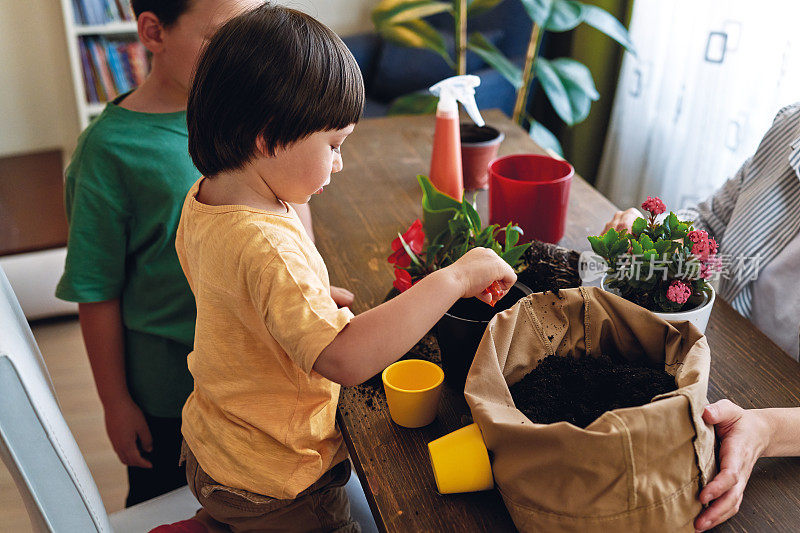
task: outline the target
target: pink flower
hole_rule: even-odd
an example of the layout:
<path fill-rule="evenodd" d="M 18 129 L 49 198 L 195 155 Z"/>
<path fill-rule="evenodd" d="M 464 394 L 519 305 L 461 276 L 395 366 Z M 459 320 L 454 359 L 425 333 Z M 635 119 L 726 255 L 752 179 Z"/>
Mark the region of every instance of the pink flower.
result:
<path fill-rule="evenodd" d="M 712 278 L 717 274 L 721 272 L 722 262 L 719 257 L 714 254 L 709 256 L 708 261 L 702 264 L 700 268 L 700 277 L 705 280 L 708 280 Z"/>
<path fill-rule="evenodd" d="M 707 261 L 711 255 L 715 254 L 717 250 L 717 244 L 715 240 L 709 237 L 706 231 L 702 230 L 693 230 L 686 235 L 693 244 L 692 253 L 696 256 L 703 262 Z"/>
<path fill-rule="evenodd" d="M 664 203 L 660 198 L 656 197 L 652 197 L 648 196 L 647 200 L 641 204 L 642 208 L 648 211 L 654 216 L 664 213 L 666 211 L 666 207 Z"/>
<path fill-rule="evenodd" d="M 692 254 L 696 256 L 703 262 L 707 261 L 708 257 L 709 257 L 711 252 L 709 242 L 707 240 L 694 243 L 692 249 Z"/>
<path fill-rule="evenodd" d="M 708 240 L 708 235 L 706 231 L 702 230 L 694 230 L 687 233 L 688 238 L 694 243 L 696 243 Z"/>
<path fill-rule="evenodd" d="M 684 304 L 689 298 L 692 292 L 691 288 L 684 282 L 680 280 L 674 280 L 672 282 L 667 290 L 666 296 L 668 300 L 680 304 Z"/>

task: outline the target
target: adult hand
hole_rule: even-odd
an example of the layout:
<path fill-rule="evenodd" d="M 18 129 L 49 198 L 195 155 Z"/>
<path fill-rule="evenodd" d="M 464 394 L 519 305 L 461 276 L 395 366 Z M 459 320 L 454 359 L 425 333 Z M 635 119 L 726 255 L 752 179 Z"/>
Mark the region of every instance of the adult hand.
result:
<path fill-rule="evenodd" d="M 354 294 L 348 290 L 340 287 L 331 286 L 330 290 L 331 296 L 334 301 L 338 307 L 349 307 L 354 301 Z"/>
<path fill-rule="evenodd" d="M 633 222 L 638 218 L 642 217 L 642 215 L 636 208 L 630 208 L 624 211 L 617 211 L 611 220 L 605 226 L 603 230 L 604 234 L 608 229 L 613 228 L 617 231 L 625 229 L 630 233 Z"/>
<path fill-rule="evenodd" d="M 134 403 L 132 399 L 128 398 L 105 407 L 105 417 L 106 429 L 113 448 L 122 463 L 128 466 L 147 468 L 152 468 L 152 464 L 142 456 L 141 451 L 151 452 L 153 448 L 151 435 L 145 418 L 140 408 Z"/>
<path fill-rule="evenodd" d="M 766 421 L 759 415 L 759 411 L 745 410 L 728 400 L 721 400 L 706 407 L 703 414 L 704 421 L 714 425 L 716 434 L 720 442 L 719 460 L 720 470 L 713 480 L 704 487 L 699 496 L 700 502 L 705 505 L 713 501 L 695 520 L 695 528 L 699 531 L 705 531 L 727 520 L 738 512 L 741 503 L 744 490 L 756 461 L 765 451 L 769 438 L 769 427 Z"/>

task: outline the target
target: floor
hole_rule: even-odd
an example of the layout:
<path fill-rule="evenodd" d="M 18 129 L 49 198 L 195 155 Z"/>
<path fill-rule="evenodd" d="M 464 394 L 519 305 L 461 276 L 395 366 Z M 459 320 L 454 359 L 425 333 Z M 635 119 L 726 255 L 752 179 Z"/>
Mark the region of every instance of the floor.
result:
<path fill-rule="evenodd" d="M 33 322 L 32 329 L 52 378 L 64 416 L 84 456 L 98 487 L 106 508 L 110 512 L 122 509 L 127 491 L 127 482 L 124 468 L 115 455 L 105 432 L 102 408 L 95 389 L 78 322 L 76 317 Z M 23 503 L 5 466 L 0 461 L 0 532 L 27 533 L 32 531 Z"/>

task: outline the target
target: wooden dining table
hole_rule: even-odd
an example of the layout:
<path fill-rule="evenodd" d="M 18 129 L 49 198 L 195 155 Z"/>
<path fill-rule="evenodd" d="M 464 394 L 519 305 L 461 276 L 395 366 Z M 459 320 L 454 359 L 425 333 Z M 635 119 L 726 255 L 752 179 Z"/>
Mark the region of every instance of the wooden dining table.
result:
<path fill-rule="evenodd" d="M 348 288 L 356 295 L 352 310 L 357 314 L 382 303 L 392 287 L 393 271 L 387 260 L 391 241 L 421 215 L 421 192 L 415 176 L 429 170 L 434 122 L 433 116 L 402 116 L 361 120 L 342 148 L 344 169 L 333 176 L 331 184 L 311 203 L 317 247 L 326 261 L 332 284 Z M 391 422 L 382 391 L 362 386 L 342 389 L 338 422 L 377 525 L 381 531 L 402 532 L 424 531 L 501 532 L 515 529 L 497 490 L 463 494 L 438 494 L 428 458 L 427 443 L 472 422 L 463 393 L 445 386 L 436 420 L 426 428 L 406 429 Z M 722 299 L 717 297 L 706 333 L 712 353 L 712 360 L 708 398 L 712 402 L 726 397 L 745 408 L 800 406 L 800 365 Z M 765 458 L 756 462 L 739 513 L 714 531 L 768 532 L 800 531 L 800 458 Z M 586 236 L 599 234 L 618 208 L 577 174 L 572 181 L 565 234 L 559 245 L 579 251 L 590 249 Z M 499 110 L 484 112 L 487 123 L 506 133 L 499 155 L 518 153 L 546 153 Z M 486 224 L 487 192 L 477 192 L 478 210 Z"/>

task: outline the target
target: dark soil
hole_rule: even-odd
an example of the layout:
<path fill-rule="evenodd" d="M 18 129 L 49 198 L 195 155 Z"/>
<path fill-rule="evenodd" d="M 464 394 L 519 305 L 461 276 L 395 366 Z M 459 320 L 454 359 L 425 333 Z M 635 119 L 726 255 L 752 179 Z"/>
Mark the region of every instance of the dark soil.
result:
<path fill-rule="evenodd" d="M 605 412 L 614 409 L 644 405 L 654 397 L 677 389 L 674 377 L 664 371 L 625 361 L 619 356 L 584 357 L 576 358 L 551 355 L 547 357 L 519 382 L 509 388 L 516 407 L 533 422 L 544 424 L 566 421 L 584 429 Z"/>
<path fill-rule="evenodd" d="M 448 315 L 471 320 L 488 322 L 497 314 L 514 306 L 518 301 L 526 296 L 526 292 L 516 286 L 512 286 L 506 294 L 493 306 L 488 305 L 477 298 L 461 298 L 455 302 L 453 306 L 448 310 Z"/>
<path fill-rule="evenodd" d="M 524 267 L 518 274 L 518 280 L 529 287 L 534 292 L 552 292 L 558 296 L 558 290 L 582 286 L 579 274 L 578 267 L 580 253 L 555 245 L 534 240 L 523 256 Z"/>
<path fill-rule="evenodd" d="M 471 123 L 460 123 L 460 135 L 462 143 L 477 143 L 490 141 L 497 138 L 500 133 L 497 129 L 489 126 L 484 126 L 480 127 Z"/>

